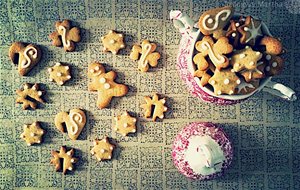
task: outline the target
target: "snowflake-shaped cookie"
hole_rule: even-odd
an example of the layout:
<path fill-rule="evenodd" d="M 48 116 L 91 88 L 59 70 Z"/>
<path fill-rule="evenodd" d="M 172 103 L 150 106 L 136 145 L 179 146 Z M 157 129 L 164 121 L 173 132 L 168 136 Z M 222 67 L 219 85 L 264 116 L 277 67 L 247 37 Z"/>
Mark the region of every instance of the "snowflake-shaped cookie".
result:
<path fill-rule="evenodd" d="M 16 103 L 24 104 L 22 106 L 23 109 L 28 109 L 26 108 L 31 107 L 32 109 L 36 109 L 37 105 L 37 102 L 44 103 L 45 103 L 43 99 L 40 97 L 43 95 L 43 91 L 40 91 L 39 88 L 38 84 L 31 85 L 31 84 L 26 83 L 23 85 L 23 89 L 17 89 L 16 92 L 18 96 L 16 100 Z"/>
<path fill-rule="evenodd" d="M 132 117 L 127 113 L 129 112 L 124 112 L 123 114 L 118 116 L 114 118 L 116 123 L 114 127 L 113 128 L 114 130 L 124 136 L 125 136 L 129 133 L 135 133 L 136 131 L 136 118 Z"/>
<path fill-rule="evenodd" d="M 90 151 L 92 155 L 96 155 L 95 156 L 98 161 L 105 160 L 110 160 L 112 157 L 112 153 L 114 149 L 115 146 L 109 143 L 109 141 L 107 137 L 103 138 L 105 139 L 99 140 L 95 140 L 93 144 L 94 144 L 94 147 Z"/>
<path fill-rule="evenodd" d="M 55 81 L 57 84 L 62 85 L 67 81 L 71 79 L 70 71 L 70 67 L 65 65 L 60 64 L 62 63 L 57 62 L 55 65 L 55 66 L 48 68 L 48 71 L 50 75 L 50 77 L 49 81 Z"/>
<path fill-rule="evenodd" d="M 39 122 L 35 122 L 30 125 L 25 124 L 23 127 L 24 132 L 19 136 L 26 142 L 26 144 L 29 146 L 36 143 L 39 144 L 41 143 L 42 137 L 44 133 L 44 131 L 40 126 Z"/>
<path fill-rule="evenodd" d="M 73 164 L 77 162 L 78 160 L 78 159 L 73 157 L 74 151 L 74 149 L 72 149 L 66 152 L 66 147 L 62 146 L 59 152 L 55 151 L 52 151 L 51 154 L 53 157 L 50 162 L 50 163 L 54 165 L 56 170 L 57 171 L 61 169 L 61 167 L 63 167 L 63 174 L 64 174 L 68 171 L 66 170 L 72 171 L 74 167 L 73 168 Z M 63 166 L 61 166 L 62 164 Z"/>
<path fill-rule="evenodd" d="M 168 108 L 165 105 L 164 107 L 165 102 L 166 102 L 164 98 L 163 99 L 159 99 L 157 94 L 154 94 L 152 99 L 149 97 L 144 97 L 146 104 L 142 104 L 141 107 L 145 110 L 145 114 L 144 114 L 146 118 L 150 118 L 152 113 L 152 119 L 154 122 L 158 116 L 161 119 L 165 118 L 164 117 L 164 112 L 166 112 Z M 153 109 L 155 110 L 152 110 Z"/>

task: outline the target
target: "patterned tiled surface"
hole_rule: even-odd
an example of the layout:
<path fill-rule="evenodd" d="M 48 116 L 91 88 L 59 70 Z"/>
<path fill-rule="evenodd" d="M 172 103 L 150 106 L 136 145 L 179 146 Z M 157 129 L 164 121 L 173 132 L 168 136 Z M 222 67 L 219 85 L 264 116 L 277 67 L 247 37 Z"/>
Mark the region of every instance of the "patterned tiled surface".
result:
<path fill-rule="evenodd" d="M 270 27 L 272 33 L 281 38 L 288 51 L 286 55 L 286 67 L 283 73 L 275 79 L 294 88 L 300 98 L 300 52 L 300 26 L 300 15 L 290 13 L 288 9 L 297 13 L 297 5 L 290 6 L 291 1 L 253 1 L 249 0 L 235 1 L 231 0 L 221 1 L 210 0 L 192 1 L 169 0 L 164 1 L 152 0 L 104 0 L 100 1 L 68 0 L 0 0 L 0 7 L 0 146 L 0 189 L 173 189 L 279 189 L 300 189 L 300 102 L 288 102 L 264 93 L 260 93 L 238 105 L 221 107 L 206 103 L 192 97 L 187 91 L 176 72 L 176 55 L 180 36 L 168 19 L 168 11 L 176 9 L 183 10 L 196 20 L 202 11 L 209 8 L 232 3 L 239 12 L 260 16 Z M 210 181 L 192 181 L 179 174 L 171 162 L 171 145 L 174 137 L 181 128 L 193 121 L 210 121 L 220 124 L 231 138 L 234 144 L 235 156 L 232 166 L 224 177 Z M 98 110 L 95 105 L 96 93 L 87 92 L 87 82 L 86 71 L 89 61 L 98 60 L 104 63 L 106 68 L 116 70 L 119 75 L 118 82 L 124 82 L 130 86 L 130 92 L 126 97 L 113 100 L 108 109 Z M 142 112 L 139 106 L 144 95 L 148 95 L 155 91 L 167 98 L 167 104 L 171 109 L 166 114 L 166 120 L 153 122 L 139 118 L 137 134 L 129 137 L 122 137 L 111 130 L 113 116 L 123 110 L 127 110 L 140 117 Z M 18 40 L 40 44 L 43 51 L 43 58 L 40 64 L 34 68 L 28 77 L 20 77 L 8 59 L 7 53 L 10 43 Z M 76 25 L 82 28 L 82 42 L 78 43 L 77 52 L 65 53 L 61 48 L 51 47 L 48 35 L 53 29 L 54 21 L 67 18 L 73 20 Z M 53 121 L 56 112 L 82 106 L 87 111 L 88 122 L 78 140 L 71 142 L 67 136 L 56 131 Z M 130 47 L 145 38 L 156 42 L 162 55 L 158 68 L 151 69 L 149 73 L 141 73 L 137 71 L 135 63 L 129 60 Z M 25 82 L 36 82 L 44 84 L 43 88 L 47 91 L 47 104 L 41 109 L 34 111 L 23 111 L 19 105 L 15 105 L 15 90 Z M 66 176 L 54 171 L 49 162 L 51 150 L 58 149 L 62 144 L 76 149 L 76 155 L 80 160 L 74 173 Z M 112 162 L 96 162 L 89 153 L 93 139 L 109 135 L 119 144 L 114 154 Z M 128 47 L 119 55 L 105 54 L 101 52 L 102 43 L 98 40 L 109 28 L 124 32 Z M 44 143 L 38 146 L 27 147 L 19 137 L 24 123 L 29 123 L 39 119 L 46 132 Z M 56 61 L 66 62 L 73 66 L 73 79 L 62 87 L 48 82 L 47 68 Z"/>

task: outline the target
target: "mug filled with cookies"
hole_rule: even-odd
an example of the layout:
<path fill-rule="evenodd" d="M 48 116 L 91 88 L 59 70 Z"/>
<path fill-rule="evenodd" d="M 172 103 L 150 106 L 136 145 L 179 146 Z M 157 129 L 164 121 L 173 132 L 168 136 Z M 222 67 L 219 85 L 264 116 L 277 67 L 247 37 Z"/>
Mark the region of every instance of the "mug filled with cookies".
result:
<path fill-rule="evenodd" d="M 181 77 L 186 83 L 192 94 L 200 98 L 204 101 L 214 103 L 221 105 L 228 105 L 238 103 L 243 100 L 262 90 L 266 91 L 272 94 L 288 100 L 293 101 L 297 99 L 294 91 L 288 87 L 272 81 L 272 77 L 279 74 L 284 69 L 284 61 L 282 57 L 285 51 L 280 40 L 272 35 L 264 22 L 253 16 L 243 15 L 234 12 L 233 6 L 224 6 L 226 7 L 216 8 L 203 12 L 196 24 L 187 14 L 177 11 L 170 11 L 170 18 L 173 22 L 174 26 L 179 30 L 182 35 L 177 62 L 177 66 Z"/>

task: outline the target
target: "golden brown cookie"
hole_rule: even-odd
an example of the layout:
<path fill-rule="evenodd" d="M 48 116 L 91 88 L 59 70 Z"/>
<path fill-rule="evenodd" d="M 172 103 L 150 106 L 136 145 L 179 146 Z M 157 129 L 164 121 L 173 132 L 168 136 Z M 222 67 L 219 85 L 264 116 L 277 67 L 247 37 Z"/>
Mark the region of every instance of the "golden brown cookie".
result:
<path fill-rule="evenodd" d="M 40 144 L 42 140 L 42 137 L 44 133 L 44 131 L 40 126 L 39 122 L 35 122 L 30 125 L 26 124 L 23 127 L 24 132 L 19 136 L 25 141 L 28 146 L 31 146 L 33 144 Z"/>
<path fill-rule="evenodd" d="M 135 61 L 139 59 L 138 64 L 138 69 L 143 72 L 147 72 L 149 68 L 149 64 L 152 67 L 156 67 L 158 63 L 158 58 L 159 60 L 161 56 L 160 55 L 158 52 L 155 52 L 157 46 L 153 43 L 151 43 L 147 40 L 143 40 L 141 47 L 140 45 L 134 45 L 130 54 L 130 59 L 134 60 Z"/>
<path fill-rule="evenodd" d="M 119 115 L 113 119 L 115 119 L 115 126 L 113 128 L 114 130 L 124 136 L 125 136 L 129 133 L 135 133 L 136 131 L 136 118 L 132 117 L 127 113 L 129 112 L 125 112 L 121 115 Z"/>
<path fill-rule="evenodd" d="M 49 36 L 49 37 L 52 41 L 52 43 L 53 45 L 58 47 L 63 46 L 65 51 L 70 51 L 70 52 L 75 50 L 75 42 L 79 42 L 81 40 L 80 33 L 80 29 L 77 27 L 71 27 L 70 21 L 68 20 L 63 20 L 62 22 L 58 21 L 55 24 L 56 31 L 51 33 Z"/>
<path fill-rule="evenodd" d="M 219 39 L 220 37 L 224 36 L 223 28 L 226 26 L 233 15 L 234 11 L 233 7 L 231 6 L 224 6 L 226 7 L 217 8 L 206 11 L 200 16 L 198 24 L 199 26 L 200 31 L 205 35 L 208 35 L 213 34 L 213 36 L 215 39 Z"/>
<path fill-rule="evenodd" d="M 62 146 L 59 152 L 55 151 L 51 151 L 51 154 L 53 157 L 50 162 L 51 164 L 55 166 L 55 170 L 58 171 L 62 168 L 63 170 L 63 174 L 66 174 L 67 170 L 72 171 L 74 168 L 73 164 L 77 162 L 78 160 L 78 159 L 73 157 L 74 151 L 74 149 L 72 149 L 66 152 L 66 147 L 64 146 Z"/>
<path fill-rule="evenodd" d="M 200 83 L 203 87 L 204 86 L 209 83 L 208 82 L 208 81 L 211 77 L 211 73 L 214 73 L 215 69 L 215 66 L 211 63 L 209 63 L 209 67 L 205 70 L 204 71 L 199 69 L 194 72 L 193 76 L 196 77 L 200 78 Z"/>
<path fill-rule="evenodd" d="M 18 65 L 18 71 L 21 76 L 23 76 L 27 74 L 40 60 L 42 56 L 42 53 L 38 46 L 32 44 L 26 45 L 25 43 L 19 42 L 15 42 L 10 46 L 9 53 L 9 57 L 13 64 Z"/>
<path fill-rule="evenodd" d="M 88 76 L 91 80 L 91 82 L 89 82 L 88 87 L 89 91 L 98 91 L 98 96 L 97 105 L 100 109 L 104 108 L 108 106 L 113 96 L 114 97 L 120 97 L 126 95 L 128 91 L 128 87 L 127 86 L 123 84 L 119 84 L 114 81 L 117 76 L 117 74 L 113 71 L 108 72 L 106 73 L 104 68 L 100 63 L 96 62 L 93 63 L 88 66 Z"/>
<path fill-rule="evenodd" d="M 264 58 L 267 62 L 267 66 L 265 67 L 265 71 L 268 76 L 272 76 L 277 75 L 283 70 L 284 66 L 284 62 L 283 58 L 279 57 L 281 56 L 267 54 L 263 56 L 265 57 Z"/>
<path fill-rule="evenodd" d="M 55 65 L 55 66 L 48 68 L 48 71 L 50 75 L 50 79 L 48 80 L 52 81 L 50 82 L 55 81 L 57 84 L 62 85 L 67 81 L 71 79 L 70 71 L 70 67 L 66 65 L 60 64 L 62 63 L 57 62 Z"/>
<path fill-rule="evenodd" d="M 264 36 L 260 42 L 260 46 L 261 45 L 265 47 L 265 53 L 267 54 L 274 55 L 278 55 L 282 53 L 283 51 L 283 47 L 280 41 L 277 39 L 273 37 L 268 36 Z"/>
<path fill-rule="evenodd" d="M 84 112 L 82 110 L 78 109 L 71 109 L 69 113 L 65 112 L 61 112 L 56 115 L 55 118 L 55 125 L 59 131 L 63 133 L 65 132 L 63 124 L 64 123 L 66 127 L 68 134 L 68 135 L 72 140 L 76 140 L 79 135 L 84 127 L 86 123 L 86 116 Z"/>
<path fill-rule="evenodd" d="M 260 60 L 259 62 L 258 60 L 257 67 L 251 70 L 249 70 L 245 69 L 240 71 L 240 73 L 244 78 L 246 82 L 249 82 L 255 80 L 260 79 L 265 77 L 264 70 L 266 66 L 266 62 L 264 60 Z"/>
<path fill-rule="evenodd" d="M 146 102 L 146 104 L 142 104 L 141 107 L 142 108 L 143 108 L 145 112 L 144 114 L 145 118 L 150 118 L 152 113 L 152 120 L 155 121 L 158 116 L 161 119 L 165 118 L 164 117 L 164 112 L 165 112 L 169 109 L 164 105 L 166 101 L 165 98 L 161 99 L 159 99 L 157 94 L 154 94 L 152 98 L 148 97 L 149 96 L 144 97 L 144 99 Z"/>
<path fill-rule="evenodd" d="M 115 147 L 114 145 L 109 143 L 109 140 L 106 136 L 104 139 L 100 140 L 95 140 L 94 142 L 94 146 L 90 151 L 92 155 L 96 155 L 95 156 L 98 161 L 106 160 L 110 160 L 112 157 L 112 153 Z"/>
<path fill-rule="evenodd" d="M 235 90 L 235 89 L 241 82 L 241 81 L 237 75 L 229 69 L 225 69 L 221 70 L 222 71 L 216 69 L 214 74 L 209 80 L 209 84 L 213 86 L 214 90 L 214 92 L 216 95 L 227 94 L 231 95 L 234 94 Z"/>
<path fill-rule="evenodd" d="M 243 95 L 248 94 L 254 91 L 258 88 L 260 81 L 258 80 L 253 80 L 249 82 L 245 82 L 244 80 L 241 80 L 241 82 L 237 87 L 236 89 L 237 93 L 238 94 L 239 94 Z"/>
<path fill-rule="evenodd" d="M 259 37 L 263 35 L 261 29 L 261 21 L 255 19 L 250 16 L 247 16 L 245 20 L 245 23 L 239 27 L 238 28 L 239 33 L 241 34 L 240 43 L 243 44 L 250 44 L 248 45 L 253 46 L 255 45 L 258 38 Z"/>
<path fill-rule="evenodd" d="M 119 33 L 114 32 L 116 31 L 110 30 L 105 36 L 101 37 L 102 42 L 104 47 L 103 50 L 104 52 L 108 52 L 109 51 L 113 53 L 113 54 L 117 54 L 119 50 L 125 48 L 125 45 L 123 39 L 123 34 Z"/>
<path fill-rule="evenodd" d="M 229 65 L 229 61 L 227 57 L 223 54 L 227 54 L 232 52 L 233 48 L 231 44 L 229 44 L 228 38 L 224 37 L 219 38 L 215 44 L 213 40 L 210 36 L 204 36 L 201 40 L 197 42 L 195 46 L 197 50 L 199 52 L 193 59 L 195 64 L 197 64 L 198 68 L 201 70 L 205 70 L 208 68 L 209 64 L 205 57 L 208 56 L 213 64 L 214 64 L 216 68 L 220 70 L 220 69 L 225 68 Z"/>
<path fill-rule="evenodd" d="M 23 104 L 22 107 L 24 110 L 28 108 L 29 107 L 33 109 L 36 109 L 37 105 L 37 102 L 41 103 L 45 103 L 43 99 L 41 98 L 44 92 L 39 90 L 39 88 L 38 84 L 30 85 L 32 84 L 25 83 L 22 90 L 18 89 L 17 88 L 16 92 L 18 96 L 16 100 L 16 104 L 17 103 Z"/>
<path fill-rule="evenodd" d="M 237 48 L 238 46 L 239 48 L 241 35 L 238 30 L 238 27 L 240 27 L 242 22 L 242 20 L 241 19 L 238 21 L 232 20 L 231 19 L 230 24 L 225 35 L 229 40 L 231 42 L 232 42 L 233 47 Z"/>
<path fill-rule="evenodd" d="M 252 48 L 248 46 L 247 46 L 243 49 L 235 51 L 231 57 L 230 63 L 233 67 L 234 72 L 238 72 L 244 69 L 251 70 L 257 68 L 257 63 L 262 57 L 262 53 L 261 53 L 258 51 L 256 51 L 252 50 Z"/>

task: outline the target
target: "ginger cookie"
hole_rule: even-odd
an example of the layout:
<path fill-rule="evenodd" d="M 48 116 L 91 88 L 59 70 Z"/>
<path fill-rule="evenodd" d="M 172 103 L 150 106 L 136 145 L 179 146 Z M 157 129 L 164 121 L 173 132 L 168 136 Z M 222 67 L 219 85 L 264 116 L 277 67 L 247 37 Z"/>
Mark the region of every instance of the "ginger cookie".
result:
<path fill-rule="evenodd" d="M 77 162 L 78 160 L 77 158 L 73 157 L 74 153 L 74 149 L 72 149 L 66 152 L 66 147 L 64 146 L 62 146 L 59 152 L 55 151 L 51 151 L 51 156 L 52 154 L 53 158 L 51 158 L 51 159 L 50 163 L 55 166 L 55 170 L 58 171 L 62 169 L 63 174 L 66 174 L 67 170 L 72 171 L 74 168 L 73 164 Z"/>
<path fill-rule="evenodd" d="M 119 50 L 125 48 L 125 45 L 123 39 L 123 34 L 119 33 L 114 32 L 116 31 L 110 30 L 105 36 L 101 37 L 102 42 L 104 47 L 103 50 L 104 52 L 108 52 L 109 51 L 113 53 L 113 54 L 117 54 Z"/>
<path fill-rule="evenodd" d="M 35 122 L 30 125 L 26 124 L 23 127 L 24 132 L 19 136 L 25 141 L 28 146 L 31 146 L 33 144 L 40 144 L 42 140 L 42 136 L 43 136 L 45 132 L 44 131 L 40 126 L 39 122 Z"/>
<path fill-rule="evenodd" d="M 143 108 L 145 112 L 144 115 L 147 118 L 152 117 L 152 120 L 155 121 L 158 116 L 161 119 L 165 118 L 164 117 L 164 112 L 165 112 L 169 109 L 164 105 L 166 102 L 165 98 L 161 99 L 159 99 L 157 94 L 154 94 L 152 98 L 148 97 L 149 96 L 144 97 L 144 99 L 146 102 L 146 104 L 142 104 L 141 107 L 142 108 Z"/>
<path fill-rule="evenodd" d="M 43 96 L 44 92 L 39 90 L 39 88 L 38 84 L 30 85 L 32 84 L 26 83 L 23 85 L 23 89 L 17 89 L 16 92 L 18 96 L 16 100 L 16 103 L 23 104 L 22 107 L 24 110 L 30 107 L 30 108 L 35 109 L 37 108 L 37 102 L 41 103 L 45 103 L 43 99 L 42 98 L 42 94 Z"/>
<path fill-rule="evenodd" d="M 112 158 L 112 153 L 115 147 L 113 144 L 110 144 L 109 139 L 106 137 L 101 140 L 95 140 L 93 144 L 94 144 L 94 147 L 90 151 L 92 155 L 96 155 L 95 156 L 98 161 L 109 160 Z"/>
<path fill-rule="evenodd" d="M 71 79 L 70 68 L 69 66 L 61 64 L 62 63 L 57 62 L 55 65 L 55 66 L 48 68 L 48 71 L 50 75 L 50 77 L 49 81 L 55 81 L 57 84 L 62 85 L 67 81 Z"/>
<path fill-rule="evenodd" d="M 113 119 L 115 119 L 115 126 L 113 128 L 114 130 L 124 136 L 125 136 L 129 133 L 135 133 L 136 131 L 136 118 L 132 117 L 127 113 L 129 112 L 125 112 L 121 115 L 119 115 Z"/>
<path fill-rule="evenodd" d="M 255 19 L 250 16 L 247 16 L 243 25 L 238 28 L 239 33 L 241 34 L 240 43 L 243 44 L 250 44 L 248 45 L 253 46 L 255 45 L 258 38 L 263 35 L 261 29 L 261 21 Z"/>

